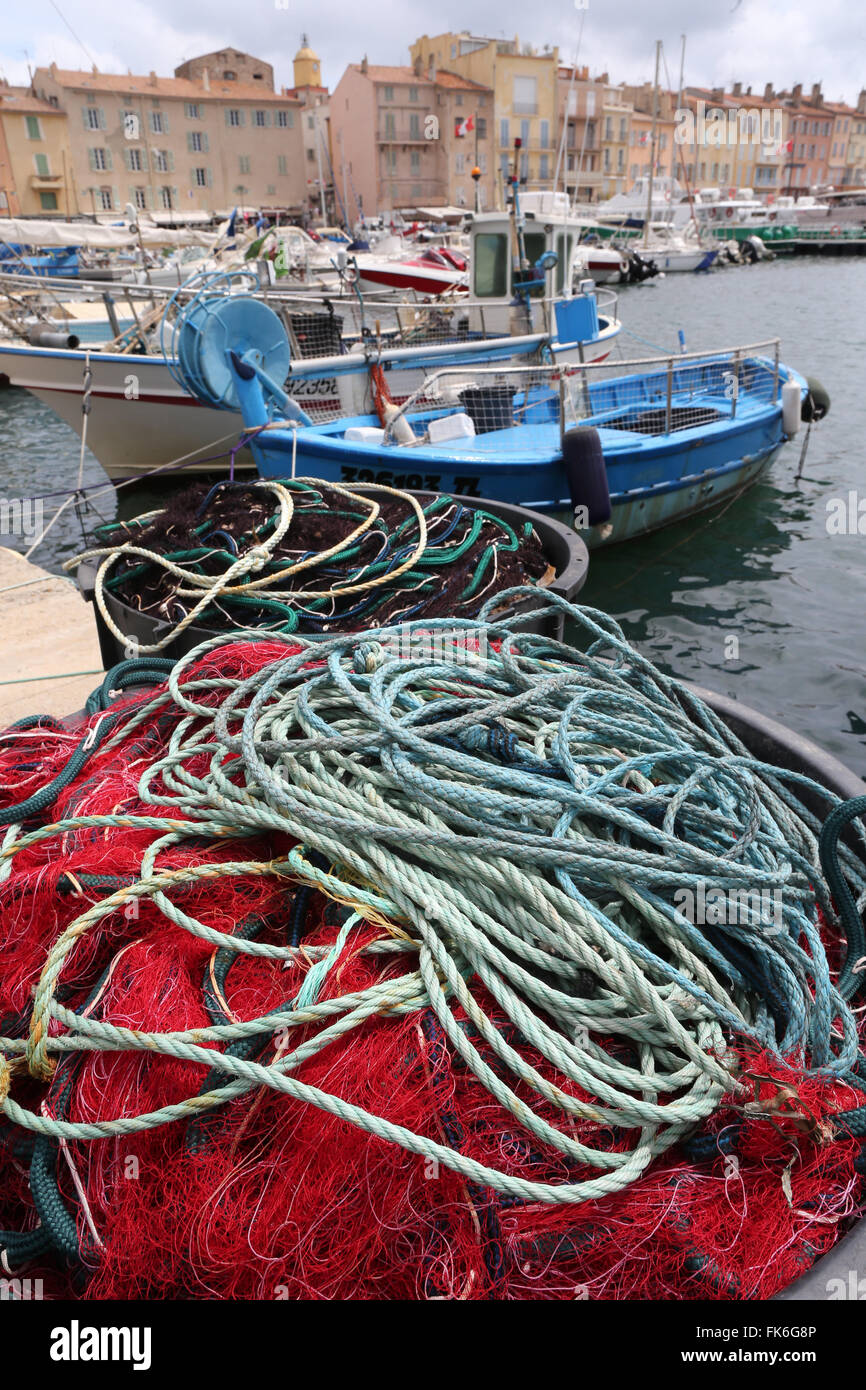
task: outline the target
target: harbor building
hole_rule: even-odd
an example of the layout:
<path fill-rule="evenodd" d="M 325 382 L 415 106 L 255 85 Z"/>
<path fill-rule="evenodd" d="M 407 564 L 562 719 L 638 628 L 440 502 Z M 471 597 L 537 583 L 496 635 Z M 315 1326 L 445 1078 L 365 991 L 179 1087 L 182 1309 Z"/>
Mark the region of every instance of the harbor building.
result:
<path fill-rule="evenodd" d="M 353 222 L 360 213 L 371 215 L 388 210 L 451 206 L 473 208 L 475 196 L 472 168 L 480 169 L 479 204 L 490 208 L 494 192 L 492 151 L 494 144 L 492 131 L 493 91 L 457 73 L 423 67 L 418 57 L 411 66 L 372 65 L 365 59 L 346 68 L 330 99 L 332 141 L 336 157 L 334 171 Z"/>
<path fill-rule="evenodd" d="M 628 164 L 628 184 L 650 175 L 653 145 L 652 132 L 655 109 L 655 177 L 673 177 L 676 157 L 676 144 L 674 139 L 676 99 L 674 94 L 663 89 L 659 90 L 656 104 L 652 82 L 648 82 L 638 86 L 625 85 L 621 89 L 623 99 L 632 107 L 629 127 Z"/>
<path fill-rule="evenodd" d="M 855 188 L 866 188 L 866 90 L 861 90 L 856 109 L 852 109 L 851 125 L 846 153 L 846 168 L 843 182 L 845 186 Z"/>
<path fill-rule="evenodd" d="M 244 82 L 224 75 L 231 67 L 212 73 L 205 60 L 191 60 L 185 67 L 198 64 L 196 77 L 119 74 L 59 69 L 56 64 L 35 70 L 32 89 L 39 100 L 66 115 L 70 152 L 68 209 L 70 213 L 111 214 L 122 212 L 127 203 L 171 220 L 197 220 L 241 206 L 299 214 L 307 202 L 301 116 L 304 104 L 291 94 L 272 91 L 269 65 L 262 64 L 262 78 Z"/>
<path fill-rule="evenodd" d="M 66 113 L 55 104 L 36 97 L 29 88 L 13 86 L 0 82 L 0 216 L 29 217 L 53 213 L 67 216 L 76 209 L 71 194 L 71 158 Z"/>
<path fill-rule="evenodd" d="M 421 63 L 422 70 L 445 70 L 473 80 L 492 92 L 491 156 L 495 162 L 496 202 L 502 206 L 504 183 L 513 169 L 515 138 L 521 141 L 517 170 L 522 184 L 529 189 L 545 190 L 551 188 L 556 160 L 558 64 L 558 48 L 547 46 L 541 51 L 519 40 L 479 36 L 463 31 L 420 37 L 409 47 L 412 61 Z"/>
<path fill-rule="evenodd" d="M 581 204 L 596 201 L 602 182 L 600 129 L 605 91 L 609 79 L 606 73 L 597 78 L 590 78 L 588 67 L 576 68 L 560 65 L 557 77 L 557 161 L 559 168 L 559 185 Z"/>
<path fill-rule="evenodd" d="M 623 87 L 607 83 L 605 88 L 602 109 L 601 144 L 601 169 L 602 173 L 601 196 L 606 198 L 625 191 L 629 187 L 628 160 L 630 141 L 631 119 L 634 109 L 624 95 Z"/>
<path fill-rule="evenodd" d="M 308 209 L 312 217 L 327 223 L 347 221 L 344 198 L 341 204 L 339 191 L 335 191 L 333 150 L 331 144 L 329 95 L 327 87 L 322 84 L 320 59 L 309 44 L 308 36 L 304 34 L 293 62 L 294 86 L 286 93 L 301 103 L 304 108 L 300 115 L 303 146 L 304 171 Z"/>

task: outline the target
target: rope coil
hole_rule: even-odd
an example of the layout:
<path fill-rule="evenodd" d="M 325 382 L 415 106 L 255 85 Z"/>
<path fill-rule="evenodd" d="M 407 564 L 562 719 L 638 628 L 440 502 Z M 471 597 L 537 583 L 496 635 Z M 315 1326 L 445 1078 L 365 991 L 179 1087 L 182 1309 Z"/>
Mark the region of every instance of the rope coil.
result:
<path fill-rule="evenodd" d="M 820 921 L 838 935 L 842 926 L 820 878 L 817 819 L 796 793 L 813 782 L 757 761 L 699 700 L 636 653 L 612 619 L 548 595 L 578 628 L 583 651 L 520 630 L 520 618 L 425 621 L 424 636 L 440 628 L 446 645 L 407 660 L 388 655 L 394 628 L 293 645 L 241 680 L 218 672 L 234 649 L 220 638 L 202 645 L 170 671 L 166 688 L 100 725 L 100 756 L 120 755 L 131 734 L 156 713 L 173 716 L 159 756 L 139 776 L 137 811 L 72 816 L 4 838 L 0 858 L 14 892 L 16 856 L 72 832 L 135 830 L 147 838 L 137 879 L 92 902 L 50 944 L 35 992 L 28 1035 L 0 1037 L 2 1111 L 12 1125 L 56 1141 L 96 1141 L 193 1119 L 264 1088 L 319 1109 L 519 1202 L 572 1205 L 621 1192 L 739 1091 L 739 1049 L 751 1047 L 830 1080 L 855 1075 L 860 1056 L 855 1019 L 828 961 Z M 284 1003 L 255 1018 L 165 1031 L 129 1027 L 62 1003 L 57 993 L 82 943 L 135 900 L 149 903 L 169 923 L 221 952 L 286 963 L 295 984 Z M 558 1160 L 559 1179 L 537 1180 L 530 1165 L 484 1162 L 441 1135 L 422 1134 L 304 1078 L 305 1067 L 332 1047 L 362 1042 L 371 1023 L 430 1014 L 451 1054 L 488 1094 L 501 1123 Z M 19 1068 L 48 1081 L 64 1060 L 94 1053 L 159 1054 L 193 1065 L 187 1098 L 93 1120 L 69 1120 L 27 1108 L 13 1093 Z M 313 948 L 221 931 L 180 907 L 177 893 L 199 883 L 263 879 L 332 897 L 348 911 Z M 676 907 L 676 891 L 702 887 L 724 893 L 774 891 L 779 917 L 768 914 L 760 897 L 736 921 L 694 923 Z M 375 978 L 363 988 L 340 992 L 333 982 L 349 953 L 375 962 Z M 285 1036 L 270 1061 L 256 1061 L 233 1045 L 281 1030 Z M 842 845 L 838 872 L 859 898 L 866 887 L 862 863 Z M 236 851 L 264 834 L 271 852 L 249 859 Z M 176 866 L 176 854 L 198 847 L 199 862 Z M 197 1091 L 200 1064 L 217 1080 Z"/>

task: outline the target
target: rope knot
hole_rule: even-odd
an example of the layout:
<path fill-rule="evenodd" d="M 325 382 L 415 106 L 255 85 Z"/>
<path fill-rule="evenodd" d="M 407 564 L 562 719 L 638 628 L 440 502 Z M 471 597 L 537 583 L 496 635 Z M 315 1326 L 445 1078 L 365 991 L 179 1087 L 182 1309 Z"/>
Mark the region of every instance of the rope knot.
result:
<path fill-rule="evenodd" d="M 355 650 L 353 656 L 353 668 L 356 674 L 372 674 L 380 665 L 384 655 L 384 651 L 380 643 L 376 641 L 362 642 Z"/>
<path fill-rule="evenodd" d="M 264 546 L 255 546 L 250 551 L 248 556 L 249 560 L 249 569 L 253 572 L 260 572 L 270 560 L 270 553 Z"/>
<path fill-rule="evenodd" d="M 472 725 L 459 734 L 460 741 L 467 750 L 473 752 L 486 752 L 501 761 L 516 762 L 519 755 L 519 743 L 517 735 L 498 722 L 494 721 L 487 725 Z"/>

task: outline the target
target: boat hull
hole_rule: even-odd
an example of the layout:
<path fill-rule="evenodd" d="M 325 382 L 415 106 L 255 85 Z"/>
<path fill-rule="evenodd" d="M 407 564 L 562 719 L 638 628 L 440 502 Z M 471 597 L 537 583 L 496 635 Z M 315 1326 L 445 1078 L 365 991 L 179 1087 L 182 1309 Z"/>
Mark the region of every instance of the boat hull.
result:
<path fill-rule="evenodd" d="M 767 410 L 761 417 L 726 426 L 718 431 L 684 431 L 632 445 L 611 444 L 609 431 L 601 431 L 611 502 L 611 522 L 581 531 L 590 550 L 625 541 L 648 533 L 732 499 L 754 483 L 767 468 L 785 441 L 779 410 Z M 534 456 L 527 450 L 520 461 L 503 463 L 504 456 L 468 445 L 458 456 L 436 455 L 434 448 L 388 448 L 346 443 L 313 430 L 299 432 L 295 462 L 297 474 L 345 484 L 371 482 L 409 489 L 435 490 L 468 497 L 481 496 L 525 506 L 573 523 L 574 512 L 561 455 L 542 448 Z M 257 450 L 260 474 L 273 477 L 287 474 L 287 455 L 274 437 L 274 444 Z M 517 436 L 522 430 L 502 432 Z"/>
<path fill-rule="evenodd" d="M 39 348 L 0 343 L 0 382 L 29 390 L 81 436 L 84 367 L 89 359 L 92 374 L 91 409 L 87 419 L 87 444 L 110 478 L 120 482 L 168 465 L 178 474 L 217 470 L 225 466 L 227 453 L 244 430 L 240 412 L 215 409 L 200 402 L 175 381 L 162 357 Z M 296 364 L 304 373 L 291 376 L 285 388 L 315 420 L 372 409 L 369 374 L 363 361 L 350 386 L 333 375 L 316 374 L 308 361 Z M 605 361 L 620 330 L 617 320 L 609 320 L 597 339 L 556 353 L 563 363 L 588 362 Z M 391 397 L 399 404 L 421 387 L 432 365 L 420 356 L 414 365 L 389 369 L 387 376 Z M 494 345 L 489 341 L 455 346 L 452 355 L 456 365 L 484 362 Z M 245 448 L 235 455 L 235 468 L 252 469 L 255 461 Z M 510 358 L 507 341 L 499 341 L 498 361 L 525 362 L 525 357 Z"/>

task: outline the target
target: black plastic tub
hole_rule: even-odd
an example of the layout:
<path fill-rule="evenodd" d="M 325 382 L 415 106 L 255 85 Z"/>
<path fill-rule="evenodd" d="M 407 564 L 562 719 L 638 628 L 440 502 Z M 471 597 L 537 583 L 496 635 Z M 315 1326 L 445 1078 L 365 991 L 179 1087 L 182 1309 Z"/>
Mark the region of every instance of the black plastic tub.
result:
<path fill-rule="evenodd" d="M 549 563 L 555 571 L 555 579 L 543 590 L 573 601 L 584 584 L 588 573 L 589 555 L 585 543 L 574 529 L 555 519 L 515 505 L 485 499 L 460 497 L 460 502 L 468 508 L 481 508 L 499 517 L 517 531 L 529 520 L 536 530 Z M 165 630 L 160 620 L 135 610 L 104 590 L 105 604 L 117 628 L 127 636 L 127 644 L 117 638 L 107 625 L 94 601 L 94 610 L 103 665 L 106 670 L 132 655 L 136 646 L 146 648 L 159 639 Z M 231 633 L 231 628 L 192 624 L 158 653 L 169 658 L 178 659 L 200 643 L 217 635 Z M 526 625 L 529 629 L 562 641 L 564 613 L 547 610 Z M 78 584 L 87 601 L 93 601 L 96 569 L 93 564 L 79 565 Z M 535 605 L 529 599 L 519 610 L 528 612 Z M 353 485 L 356 492 L 365 492 L 364 485 Z M 377 489 L 369 488 L 374 497 Z"/>
<path fill-rule="evenodd" d="M 782 768 L 803 773 L 846 800 L 866 794 L 866 783 L 835 758 L 779 723 L 725 696 L 692 685 L 692 690 L 721 716 L 754 756 Z M 784 1301 L 832 1301 L 859 1297 L 859 1281 L 866 1278 L 866 1221 L 860 1221 L 803 1275 L 774 1298 Z M 796 792 L 810 808 L 823 817 L 827 815 L 828 805 L 818 796 L 811 797 L 802 787 Z M 848 834 L 848 844 L 855 845 Z"/>
<path fill-rule="evenodd" d="M 472 420 L 477 434 L 508 428 L 514 424 L 514 412 L 513 405 L 515 389 L 506 385 L 469 386 L 460 393 L 460 401 L 465 411 Z"/>

